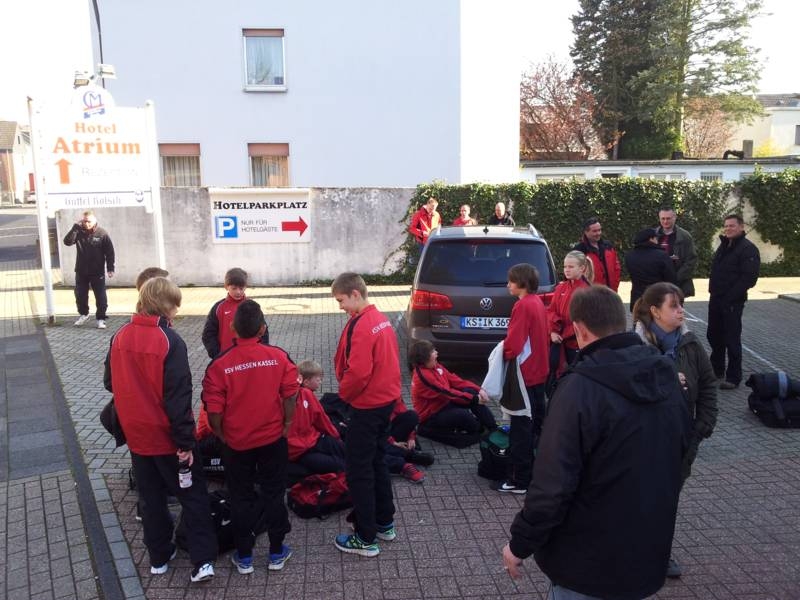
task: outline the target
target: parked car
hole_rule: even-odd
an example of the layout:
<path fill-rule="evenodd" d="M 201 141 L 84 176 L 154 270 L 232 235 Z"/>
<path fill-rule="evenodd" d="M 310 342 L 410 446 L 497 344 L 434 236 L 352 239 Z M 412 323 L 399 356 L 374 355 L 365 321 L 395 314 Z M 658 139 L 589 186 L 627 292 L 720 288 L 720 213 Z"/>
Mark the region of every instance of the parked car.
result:
<path fill-rule="evenodd" d="M 505 337 L 512 307 L 516 300 L 507 290 L 507 273 L 510 267 L 519 263 L 530 263 L 538 269 L 540 280 L 539 293 L 546 305 L 550 302 L 557 280 L 552 255 L 546 242 L 533 226 L 525 228 L 497 226 L 441 227 L 432 234 L 424 248 L 417 267 L 405 320 L 409 340 L 431 340 L 445 360 L 484 360 L 497 343 Z"/>

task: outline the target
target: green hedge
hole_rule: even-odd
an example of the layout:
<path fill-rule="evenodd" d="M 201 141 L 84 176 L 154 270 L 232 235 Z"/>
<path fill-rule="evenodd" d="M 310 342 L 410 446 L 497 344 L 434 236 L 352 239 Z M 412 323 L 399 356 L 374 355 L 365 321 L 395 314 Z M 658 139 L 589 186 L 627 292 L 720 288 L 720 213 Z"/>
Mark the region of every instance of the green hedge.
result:
<path fill-rule="evenodd" d="M 741 182 L 742 197 L 750 202 L 756 213 L 753 225 L 764 241 L 781 246 L 784 255 L 767 269 L 786 275 L 797 275 L 800 270 L 800 189 L 800 170 L 790 169 L 779 173 L 766 173 L 759 170 L 752 176 Z"/>
<path fill-rule="evenodd" d="M 717 182 L 677 181 L 657 181 L 634 178 L 602 179 L 531 184 L 526 182 L 498 185 L 476 184 L 449 186 L 437 182 L 419 185 L 409 207 L 405 222 L 433 194 L 439 199 L 439 210 L 446 225 L 456 218 L 461 204 L 470 204 L 473 216 L 481 223 L 487 222 L 497 202 L 502 201 L 509 206 L 517 225 L 534 224 L 548 242 L 557 265 L 582 235 L 582 223 L 589 217 L 598 216 L 603 226 L 604 237 L 612 241 L 623 253 L 631 248 L 635 233 L 645 227 L 657 225 L 658 209 L 663 206 L 673 206 L 677 212 L 679 225 L 691 232 L 695 240 L 699 257 L 698 277 L 708 272 L 712 254 L 711 240 L 720 227 L 732 185 Z M 413 254 L 415 250 L 412 238 L 406 246 Z"/>

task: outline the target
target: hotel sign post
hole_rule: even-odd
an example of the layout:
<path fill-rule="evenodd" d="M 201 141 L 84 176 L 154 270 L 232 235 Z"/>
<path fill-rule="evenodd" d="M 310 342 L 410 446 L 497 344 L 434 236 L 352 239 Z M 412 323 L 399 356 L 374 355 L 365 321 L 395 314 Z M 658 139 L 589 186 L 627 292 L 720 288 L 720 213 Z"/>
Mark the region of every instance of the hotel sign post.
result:
<path fill-rule="evenodd" d="M 165 249 L 160 200 L 160 179 L 153 103 L 148 101 L 145 107 L 117 107 L 108 91 L 93 84 L 75 88 L 70 104 L 38 108 L 29 98 L 29 111 L 37 188 L 37 201 L 39 217 L 39 234 L 49 323 L 54 322 L 54 311 L 47 217 L 62 209 L 87 209 L 140 206 L 154 215 L 158 265 L 165 269 Z"/>

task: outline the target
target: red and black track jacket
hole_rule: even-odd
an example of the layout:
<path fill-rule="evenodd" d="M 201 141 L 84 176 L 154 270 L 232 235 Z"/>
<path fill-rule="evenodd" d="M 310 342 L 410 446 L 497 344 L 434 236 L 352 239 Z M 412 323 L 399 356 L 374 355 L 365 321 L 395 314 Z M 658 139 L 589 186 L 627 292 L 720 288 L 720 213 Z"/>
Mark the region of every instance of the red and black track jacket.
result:
<path fill-rule="evenodd" d="M 480 387 L 472 382 L 463 379 L 447 370 L 444 366 L 438 364 L 433 368 L 429 368 L 419 365 L 415 367 L 412 377 L 411 392 L 412 401 L 414 408 L 419 415 L 420 422 L 424 422 L 441 410 L 451 402 L 468 407 L 474 403 Z"/>
<path fill-rule="evenodd" d="M 531 354 L 520 366 L 524 382 L 527 387 L 541 384 L 546 381 L 549 370 L 549 348 L 550 338 L 546 310 L 540 297 L 534 293 L 529 293 L 515 303 L 512 309 L 507 335 L 504 341 L 503 360 L 510 360 L 522 354 L 526 344 L 530 340 Z"/>
<path fill-rule="evenodd" d="M 583 276 L 578 280 L 565 280 L 557 285 L 553 293 L 553 297 L 546 309 L 548 319 L 549 329 L 550 333 L 556 333 L 562 337 L 562 344 L 567 348 L 574 349 L 578 348 L 573 325 L 569 315 L 569 306 L 574 291 L 581 288 L 590 286 L 589 282 Z"/>
<path fill-rule="evenodd" d="M 232 326 L 234 315 L 240 304 L 247 298 L 245 294 L 238 302 L 228 294 L 225 298 L 215 303 L 208 314 L 202 335 L 202 342 L 210 358 L 215 358 L 223 351 L 228 349 L 231 345 L 235 336 Z M 267 328 L 261 339 L 261 343 L 269 344 L 269 332 Z"/>
<path fill-rule="evenodd" d="M 374 305 L 368 305 L 364 310 L 350 317 L 340 337 L 334 359 L 335 374 L 339 385 L 339 395 L 345 402 L 358 409 L 370 409 L 384 406 L 401 397 L 401 382 L 397 339 L 391 323 Z"/>
<path fill-rule="evenodd" d="M 129 323 L 121 327 L 112 338 L 105 364 L 104 382 L 106 389 L 114 394 L 114 403 L 130 449 L 134 453 L 146 456 L 175 454 L 178 449 L 186 450 L 195 447 L 194 433 L 195 425 L 192 409 L 192 383 L 186 344 L 163 317 L 134 314 Z"/>
<path fill-rule="evenodd" d="M 258 338 L 237 339 L 230 347 L 208 365 L 203 381 L 202 401 L 209 414 L 221 414 L 223 434 L 226 444 L 235 450 L 242 451 L 266 445 L 276 441 L 283 435 L 284 413 L 283 401 L 299 391 L 298 374 L 296 367 L 285 351 L 280 348 L 261 344 Z"/>
<path fill-rule="evenodd" d="M 574 246 L 572 250 L 577 250 L 583 253 L 592 261 L 594 269 L 594 283 L 605 285 L 616 292 L 619 287 L 621 270 L 620 263 L 616 249 L 609 241 L 601 239 L 598 244 L 598 248 L 595 248 L 587 239 L 584 234 L 579 243 Z"/>
<path fill-rule="evenodd" d="M 292 422 L 287 436 L 289 457 L 289 461 L 295 461 L 316 444 L 321 435 L 325 434 L 337 439 L 341 436 L 331 422 L 312 390 L 301 386 Z"/>

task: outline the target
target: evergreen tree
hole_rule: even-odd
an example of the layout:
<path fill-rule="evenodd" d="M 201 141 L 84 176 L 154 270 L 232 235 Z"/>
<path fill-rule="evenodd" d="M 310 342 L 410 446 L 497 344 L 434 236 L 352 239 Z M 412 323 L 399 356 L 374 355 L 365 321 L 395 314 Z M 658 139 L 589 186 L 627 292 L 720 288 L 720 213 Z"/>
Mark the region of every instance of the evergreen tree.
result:
<path fill-rule="evenodd" d="M 619 145 L 612 153 L 613 158 L 664 158 L 680 148 L 684 107 L 687 98 L 717 97 L 731 118 L 742 120 L 760 113 L 760 106 L 752 97 L 759 77 L 756 51 L 745 44 L 751 20 L 761 8 L 761 0 L 580 0 L 580 11 L 572 17 L 575 39 L 571 52 L 578 74 L 590 86 L 603 110 L 599 117 L 598 128 L 605 142 L 611 142 L 614 134 L 622 135 Z"/>

